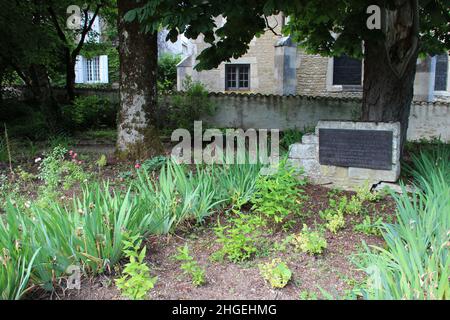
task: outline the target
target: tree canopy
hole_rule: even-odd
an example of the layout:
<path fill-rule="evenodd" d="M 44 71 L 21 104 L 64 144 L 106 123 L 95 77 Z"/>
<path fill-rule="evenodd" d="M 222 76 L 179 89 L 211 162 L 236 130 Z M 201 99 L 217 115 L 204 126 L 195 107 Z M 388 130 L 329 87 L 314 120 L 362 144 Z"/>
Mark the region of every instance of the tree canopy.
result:
<path fill-rule="evenodd" d="M 361 41 L 383 41 L 383 33 L 378 30 L 369 30 L 366 25 L 368 17 L 367 9 L 371 4 L 394 9 L 400 6 L 406 0 L 363 0 L 336 1 L 322 0 L 242 0 L 232 1 L 212 0 L 208 1 L 198 0 L 181 1 L 175 0 L 144 0 L 142 7 L 128 13 L 127 20 L 139 19 L 147 31 L 155 30 L 162 25 L 170 29 L 169 37 L 173 42 L 181 32 L 193 40 L 203 33 L 204 39 L 210 46 L 199 55 L 197 69 L 202 70 L 215 68 L 222 62 L 245 55 L 252 39 L 270 29 L 266 17 L 281 13 L 291 18 L 283 33 L 288 34 L 310 53 L 318 53 L 324 55 L 338 55 L 345 54 L 358 57 L 362 56 Z M 420 47 L 422 53 L 439 53 L 450 47 L 450 11 L 446 0 L 419 0 L 420 22 Z M 220 15 L 226 18 L 226 23 L 222 26 L 216 26 L 214 18 Z M 338 37 L 332 36 L 339 33 Z"/>

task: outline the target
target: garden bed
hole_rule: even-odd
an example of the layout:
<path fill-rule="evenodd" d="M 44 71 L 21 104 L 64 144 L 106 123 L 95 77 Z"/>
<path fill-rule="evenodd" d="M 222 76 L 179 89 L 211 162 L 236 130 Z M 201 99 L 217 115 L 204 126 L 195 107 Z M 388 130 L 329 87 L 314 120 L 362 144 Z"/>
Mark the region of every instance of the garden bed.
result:
<path fill-rule="evenodd" d="M 13 206 L 1 208 L 0 216 L 7 224 L 0 225 L 0 259 L 6 263 L 4 276 L 11 276 L 11 281 L 18 281 L 17 272 L 27 272 L 21 259 L 30 265 L 30 279 L 27 286 L 16 292 L 5 287 L 6 298 L 65 300 L 114 300 L 138 297 L 119 286 L 117 279 L 131 280 L 125 275 L 132 254 L 143 258 L 137 266 L 148 271 L 139 286 L 148 286 L 141 298 L 157 300 L 228 299 L 282 300 L 287 299 L 361 299 L 380 294 L 385 298 L 386 291 L 372 291 L 367 266 L 380 265 L 386 277 L 400 277 L 385 283 L 393 293 L 396 281 L 410 277 L 407 281 L 417 281 L 412 273 L 384 267 L 381 255 L 369 254 L 366 245 L 393 249 L 395 241 L 408 241 L 410 230 L 397 222 L 399 207 L 408 223 L 422 219 L 440 219 L 439 230 L 416 230 L 425 234 L 423 241 L 441 241 L 448 221 L 438 215 L 449 206 L 442 197 L 448 190 L 448 167 L 445 162 L 436 166 L 433 159 L 448 159 L 444 152 L 436 157 L 422 156 L 421 160 L 411 159 L 416 164 L 423 163 L 407 178 L 420 182 L 424 189 L 428 187 L 426 170 L 445 174 L 433 180 L 437 192 L 423 193 L 423 201 L 434 201 L 440 209 L 426 213 L 434 207 L 423 203 L 412 211 L 408 195 L 395 199 L 386 192 L 371 193 L 368 186 L 354 193 L 313 185 L 295 178 L 296 174 L 283 164 L 275 176 L 260 176 L 258 166 L 196 167 L 180 166 L 161 156 L 140 163 L 120 162 L 111 155 L 65 149 L 58 145 L 52 151 L 13 163 L 14 175 L 8 173 L 9 165 L 4 163 L 0 199 L 6 204 L 9 197 Z M 67 289 L 66 266 L 76 264 L 84 269 L 80 291 Z M 440 288 L 431 293 L 416 288 L 407 293 L 409 297 L 425 297 L 429 294 L 445 296 L 449 288 L 441 281 Z M 433 257 L 447 263 L 444 244 L 442 255 Z M 430 253 L 424 244 L 421 256 L 424 260 Z M 50 243 L 44 241 L 47 234 L 52 234 Z M 429 231 L 440 235 L 430 238 Z M 404 292 L 396 292 L 396 297 L 403 296 Z M 127 248 L 127 240 L 135 249 Z M 129 231 L 138 238 L 129 238 Z M 28 233 L 21 233 L 25 225 Z"/>

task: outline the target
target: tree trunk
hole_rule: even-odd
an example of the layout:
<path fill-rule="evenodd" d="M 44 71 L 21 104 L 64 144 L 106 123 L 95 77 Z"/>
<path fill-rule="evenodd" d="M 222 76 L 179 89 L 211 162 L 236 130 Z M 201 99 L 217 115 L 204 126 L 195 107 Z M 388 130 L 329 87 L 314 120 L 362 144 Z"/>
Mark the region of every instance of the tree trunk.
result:
<path fill-rule="evenodd" d="M 143 34 L 140 24 L 136 21 L 131 23 L 124 20 L 124 16 L 128 11 L 142 5 L 132 0 L 118 0 L 119 16 L 119 38 L 120 44 L 119 48 L 120 66 L 120 107 L 117 148 L 118 154 L 121 158 L 144 159 L 162 152 L 163 148 L 156 130 L 152 124 L 157 105 L 157 34 Z"/>
<path fill-rule="evenodd" d="M 65 53 L 66 57 L 66 89 L 67 97 L 70 102 L 73 102 L 75 98 L 75 85 L 76 77 L 75 70 L 76 58 L 72 60 L 72 56 L 68 48 L 65 50 L 69 51 Z"/>
<path fill-rule="evenodd" d="M 362 120 L 374 122 L 401 122 L 401 147 L 402 152 L 406 141 L 410 112 L 414 91 L 414 84 L 418 54 L 418 5 L 416 0 L 405 0 L 398 6 L 396 11 L 385 11 L 385 41 L 365 41 L 364 79 Z"/>
<path fill-rule="evenodd" d="M 62 128 L 62 116 L 61 111 L 57 102 L 53 95 L 53 93 L 48 76 L 47 71 L 45 66 L 41 65 L 32 65 L 30 68 L 30 72 L 31 86 L 33 94 L 36 100 L 39 104 L 41 110 L 46 120 L 48 126 L 51 132 L 56 134 L 61 132 Z"/>

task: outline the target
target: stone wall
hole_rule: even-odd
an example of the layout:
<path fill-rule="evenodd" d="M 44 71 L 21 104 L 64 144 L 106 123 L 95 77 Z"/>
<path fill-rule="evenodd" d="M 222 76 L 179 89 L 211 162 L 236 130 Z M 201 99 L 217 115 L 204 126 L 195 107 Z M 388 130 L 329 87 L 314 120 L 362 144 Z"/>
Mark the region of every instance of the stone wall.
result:
<path fill-rule="evenodd" d="M 254 128 L 281 129 L 279 130 L 314 128 L 320 120 L 357 120 L 361 110 L 361 100 L 356 98 L 340 98 L 297 96 L 251 95 L 227 94 L 216 94 L 209 95 L 217 109 L 216 115 L 205 119 L 210 125 L 218 127 Z M 437 138 L 445 142 L 450 143 L 450 103 L 444 102 L 427 103 L 423 102 L 414 102 L 411 108 L 411 113 L 408 134 L 408 141 L 431 140 Z"/>
<path fill-rule="evenodd" d="M 343 98 L 296 96 L 287 96 L 252 94 L 235 94 L 211 93 L 210 97 L 217 110 L 213 116 L 203 119 L 212 126 L 221 128 L 226 127 L 231 127 L 247 129 L 252 128 L 281 129 L 279 130 L 314 128 L 320 120 L 357 120 L 361 109 L 361 100 L 356 98 Z M 450 143 L 450 102 L 436 102 L 432 103 L 422 102 L 414 102 L 412 106 L 408 134 L 408 141 L 429 140 L 437 138 Z M 118 90 L 106 89 L 77 89 L 77 95 L 98 95 L 118 102 Z M 64 89 L 55 89 L 57 95 L 64 96 Z M 19 93 L 24 90 L 15 89 L 16 94 L 24 97 L 27 93 Z"/>

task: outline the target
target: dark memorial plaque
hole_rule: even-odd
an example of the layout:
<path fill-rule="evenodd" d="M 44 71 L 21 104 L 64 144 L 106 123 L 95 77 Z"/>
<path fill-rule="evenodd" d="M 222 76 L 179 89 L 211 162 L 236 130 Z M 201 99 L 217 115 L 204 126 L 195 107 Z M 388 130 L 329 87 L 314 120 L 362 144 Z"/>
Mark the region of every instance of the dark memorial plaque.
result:
<path fill-rule="evenodd" d="M 393 131 L 361 130 L 333 129 L 319 129 L 319 160 L 321 165 L 362 168 L 377 170 L 392 170 L 393 144 Z"/>

